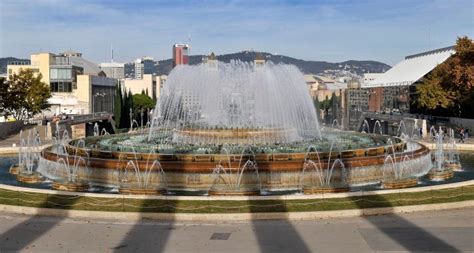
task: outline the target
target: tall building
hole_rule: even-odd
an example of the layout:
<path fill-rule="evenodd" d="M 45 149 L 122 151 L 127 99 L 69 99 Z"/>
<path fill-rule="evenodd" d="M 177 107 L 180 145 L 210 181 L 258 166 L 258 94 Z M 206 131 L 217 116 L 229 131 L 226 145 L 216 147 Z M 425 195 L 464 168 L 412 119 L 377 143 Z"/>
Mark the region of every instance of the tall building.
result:
<path fill-rule="evenodd" d="M 135 79 L 142 79 L 144 74 L 155 74 L 155 64 L 156 64 L 153 58 L 151 57 L 142 57 L 141 59 L 137 59 L 135 62 Z"/>
<path fill-rule="evenodd" d="M 177 66 L 178 65 L 189 64 L 189 45 L 187 44 L 177 44 L 173 45 L 173 67 Z"/>
<path fill-rule="evenodd" d="M 114 62 L 110 62 L 108 63 L 100 63 L 99 66 L 101 70 L 105 73 L 107 77 L 118 79 L 124 79 L 125 77 L 124 72 L 125 64 L 123 63 Z"/>
<path fill-rule="evenodd" d="M 52 105 L 50 110 L 44 114 L 57 114 L 61 113 L 76 114 L 81 114 L 100 111 L 104 111 L 113 112 L 113 102 L 115 90 L 116 79 L 100 76 L 101 71 L 97 65 L 83 58 L 81 53 L 75 52 L 70 50 L 63 53 L 57 54 L 49 53 L 49 52 L 30 55 L 30 63 L 12 63 L 7 65 L 7 79 L 11 78 L 12 74 L 16 74 L 22 69 L 30 69 L 36 73 L 41 73 L 42 77 L 42 81 L 49 85 L 53 96 L 47 101 Z"/>

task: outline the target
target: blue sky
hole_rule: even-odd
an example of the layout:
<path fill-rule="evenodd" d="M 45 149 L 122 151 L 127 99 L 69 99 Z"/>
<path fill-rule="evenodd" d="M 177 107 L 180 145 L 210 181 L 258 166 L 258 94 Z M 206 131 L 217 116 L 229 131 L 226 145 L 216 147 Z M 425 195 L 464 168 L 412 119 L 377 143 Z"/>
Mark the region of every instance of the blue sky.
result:
<path fill-rule="evenodd" d="M 452 45 L 457 36 L 466 35 L 474 38 L 474 0 L 371 0 L 351 1 L 347 0 L 281 1 L 276 0 L 242 1 L 205 0 L 195 1 L 99 0 L 0 0 L 0 57 L 12 56 L 28 58 L 31 53 L 41 51 L 60 52 L 70 48 L 82 52 L 86 58 L 99 62 L 110 61 L 110 45 L 114 47 L 116 61 L 129 61 L 142 56 L 151 56 L 157 59 L 171 58 L 171 44 L 191 41 L 191 54 L 207 54 L 213 51 L 219 54 L 229 53 L 250 49 L 285 55 L 308 60 L 320 60 L 336 62 L 352 59 L 361 60 L 377 60 L 393 65 L 406 55 L 436 48 Z"/>

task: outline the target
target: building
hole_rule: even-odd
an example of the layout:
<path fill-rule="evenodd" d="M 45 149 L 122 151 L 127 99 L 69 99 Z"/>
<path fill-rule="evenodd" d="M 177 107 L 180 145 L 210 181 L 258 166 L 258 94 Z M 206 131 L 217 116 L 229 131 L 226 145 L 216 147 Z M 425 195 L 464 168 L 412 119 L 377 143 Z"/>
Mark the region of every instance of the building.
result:
<path fill-rule="evenodd" d="M 335 119 L 339 124 L 343 124 L 344 120 L 343 113 L 345 106 L 343 102 L 345 99 L 345 89 L 347 88 L 347 84 L 338 82 L 330 78 L 323 76 L 309 74 L 304 76 L 304 80 L 308 86 L 309 92 L 315 103 L 319 107 L 318 116 L 322 121 L 322 122 L 331 126 Z M 328 108 L 324 109 L 319 106 L 324 102 L 328 100 L 332 101 L 332 105 Z"/>
<path fill-rule="evenodd" d="M 42 81 L 49 85 L 53 96 L 47 101 L 52 105 L 49 111 L 44 111 L 44 115 L 65 113 L 72 114 L 80 114 L 94 112 L 104 109 L 109 112 L 113 112 L 113 101 L 114 97 L 113 93 L 108 92 L 109 87 L 116 84 L 116 79 L 105 77 L 99 67 L 95 64 L 83 58 L 81 53 L 69 50 L 63 53 L 57 54 L 47 52 L 30 55 L 30 63 L 12 63 L 7 65 L 7 70 L 8 78 L 22 69 L 29 69 L 42 75 Z M 94 96 L 103 96 L 102 107 L 93 106 Z"/>
<path fill-rule="evenodd" d="M 265 55 L 261 54 L 262 53 L 257 53 L 254 60 L 254 65 L 257 69 L 258 68 L 265 66 L 266 62 L 266 58 Z"/>
<path fill-rule="evenodd" d="M 442 63 L 455 53 L 454 47 L 451 46 L 407 56 L 400 62 L 384 73 L 370 76 L 364 76 L 364 82 L 360 83 L 360 88 L 351 88 L 347 90 L 347 114 L 350 129 L 355 129 L 359 127 L 357 125 L 363 112 L 388 113 L 406 113 L 410 111 L 410 97 L 414 96 L 416 92 L 416 87 L 426 75 L 430 73 L 436 66 Z"/>
<path fill-rule="evenodd" d="M 202 59 L 203 64 L 206 64 L 209 68 L 216 69 L 218 68 L 218 62 L 217 58 L 214 53 L 213 51 L 209 56 L 206 56 L 202 58 Z"/>
<path fill-rule="evenodd" d="M 173 53 L 172 51 L 173 57 L 173 67 L 175 67 L 178 65 L 185 65 L 189 64 L 189 45 L 187 44 L 177 44 L 173 45 Z"/>
<path fill-rule="evenodd" d="M 139 94 L 143 92 L 147 93 L 154 101 L 160 96 L 160 92 L 166 80 L 167 76 L 157 76 L 149 74 L 145 74 L 142 79 L 127 79 L 123 80 L 123 87 L 127 93 L 129 90 L 133 94 Z"/>
<path fill-rule="evenodd" d="M 135 60 L 134 68 L 135 78 L 136 79 L 142 79 L 144 74 L 155 74 L 155 65 L 156 63 L 152 57 L 143 57 L 140 59 Z"/>
<path fill-rule="evenodd" d="M 99 68 L 105 73 L 107 77 L 111 78 L 120 79 L 124 79 L 125 77 L 124 71 L 125 65 L 124 63 L 112 62 L 108 62 L 110 63 L 101 63 L 99 64 Z"/>
<path fill-rule="evenodd" d="M 363 78 L 363 83 L 367 83 L 375 81 L 374 80 L 384 74 L 382 73 L 364 73 Z"/>

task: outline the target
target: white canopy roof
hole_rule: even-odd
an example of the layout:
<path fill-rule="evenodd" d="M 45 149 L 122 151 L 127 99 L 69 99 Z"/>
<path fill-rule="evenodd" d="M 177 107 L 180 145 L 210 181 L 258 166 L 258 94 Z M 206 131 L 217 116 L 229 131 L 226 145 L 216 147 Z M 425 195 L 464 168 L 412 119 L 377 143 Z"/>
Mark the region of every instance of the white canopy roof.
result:
<path fill-rule="evenodd" d="M 380 76 L 375 79 L 362 84 L 361 87 L 365 88 L 370 87 L 382 87 L 393 86 L 410 85 L 412 84 L 424 76 L 437 66 L 447 60 L 451 55 L 455 53 L 453 46 L 421 53 L 405 57 L 405 59 Z"/>

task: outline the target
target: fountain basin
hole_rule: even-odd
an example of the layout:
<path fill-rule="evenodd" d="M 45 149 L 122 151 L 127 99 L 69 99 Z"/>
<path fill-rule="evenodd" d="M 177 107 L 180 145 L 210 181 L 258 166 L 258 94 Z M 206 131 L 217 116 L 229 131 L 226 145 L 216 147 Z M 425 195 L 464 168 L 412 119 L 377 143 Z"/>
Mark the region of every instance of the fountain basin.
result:
<path fill-rule="evenodd" d="M 125 187 L 121 187 L 119 188 L 119 192 L 120 194 L 131 195 L 164 195 L 166 192 L 166 190 L 164 189 L 142 188 L 135 188 Z"/>
<path fill-rule="evenodd" d="M 207 193 L 211 196 L 253 196 L 260 195 L 260 190 L 251 190 L 247 189 L 239 190 L 241 189 L 231 190 L 214 190 L 212 189 Z"/>
<path fill-rule="evenodd" d="M 87 168 L 79 166 L 77 172 L 79 178 L 88 178 L 92 185 L 101 185 L 114 186 L 120 188 L 119 192 L 126 194 L 163 194 L 162 188 L 168 191 L 205 192 L 215 195 L 256 195 L 261 190 L 272 192 L 302 190 L 301 185 L 308 186 L 306 192 L 315 192 L 348 191 L 346 187 L 334 187 L 341 184 L 342 179 L 339 172 L 334 173 L 329 189 L 317 189 L 318 186 L 313 187 L 314 176 L 302 178 L 303 165 L 307 159 L 315 160 L 324 171 L 330 168 L 335 159 L 340 159 L 344 164 L 347 175 L 344 179 L 348 186 L 366 184 L 377 184 L 383 180 L 385 153 L 398 150 L 394 163 L 403 162 L 400 158 L 409 155 L 412 161 L 420 166 L 409 169 L 406 173 L 413 175 L 424 175 L 430 170 L 430 150 L 419 143 L 414 150 L 406 150 L 406 143 L 395 137 L 391 137 L 394 141 L 393 146 L 384 144 L 389 136 L 378 136 L 364 135 L 360 138 L 374 138 L 374 143 L 366 147 L 356 143 L 349 143 L 354 148 L 337 152 L 322 151 L 318 152 L 301 152 L 307 144 L 295 144 L 293 153 L 285 152 L 279 152 L 280 148 L 272 147 L 274 151 L 266 153 L 257 152 L 257 150 L 269 150 L 264 146 L 255 146 L 256 151 L 252 153 L 228 153 L 216 152 L 214 146 L 207 146 L 213 153 L 191 153 L 169 152 L 151 153 L 146 150 L 133 152 L 127 151 L 109 151 L 97 144 L 97 140 L 104 142 L 119 139 L 124 140 L 133 139 L 134 136 L 121 136 L 87 137 L 85 147 L 78 147 L 75 140 L 69 142 L 66 147 L 67 154 L 58 154 L 51 148 L 44 149 L 41 153 L 39 171 L 47 177 L 55 178 L 50 169 L 56 167 L 57 161 L 61 159 L 72 164 L 75 159 L 67 159 L 68 156 L 78 156 L 87 160 Z M 217 190 L 226 188 L 222 186 L 216 188 L 212 187 L 215 183 L 214 169 L 220 164 L 224 166 L 227 172 L 235 175 L 239 174 L 239 168 L 248 161 L 254 162 L 258 168 L 258 179 L 253 171 L 245 171 L 242 175 L 242 184 L 249 185 L 237 191 Z M 153 190 L 144 190 L 137 186 L 125 187 L 117 180 L 117 175 L 122 173 L 129 160 L 133 160 L 137 170 L 142 173 L 149 173 L 148 180 L 148 188 Z M 159 168 L 150 168 L 151 161 L 156 159 L 160 164 Z M 346 133 L 331 133 L 335 138 Z M 228 180 L 238 182 L 231 176 Z M 166 180 L 166 187 L 163 183 L 164 176 Z M 135 176 L 128 178 L 133 180 Z M 261 185 L 260 189 L 255 186 Z"/>
<path fill-rule="evenodd" d="M 43 175 L 37 172 L 32 172 L 31 174 L 25 173 L 20 172 L 20 173 L 16 175 L 17 182 L 18 181 L 23 183 L 32 184 L 37 184 L 43 182 Z"/>
<path fill-rule="evenodd" d="M 51 188 L 55 190 L 67 191 L 76 192 L 85 192 L 89 190 L 89 183 L 85 182 L 86 181 L 72 182 L 62 182 L 56 181 L 52 183 Z"/>
<path fill-rule="evenodd" d="M 303 193 L 306 194 L 315 194 L 334 193 L 346 192 L 350 191 L 350 189 L 349 187 L 303 187 Z"/>
<path fill-rule="evenodd" d="M 9 173 L 14 175 L 18 175 L 22 169 L 19 165 L 12 165 L 9 170 Z"/>
<path fill-rule="evenodd" d="M 382 183 L 382 187 L 385 189 L 396 189 L 407 188 L 417 186 L 418 182 L 418 179 L 416 178 L 406 178 L 402 179 L 392 179 L 384 180 Z"/>
<path fill-rule="evenodd" d="M 462 169 L 461 164 L 459 163 L 445 163 L 444 167 L 449 168 L 454 170 L 452 171 L 461 171 Z"/>
<path fill-rule="evenodd" d="M 453 169 L 448 167 L 449 168 L 444 168 L 443 170 L 439 171 L 435 169 L 433 169 L 428 173 L 428 177 L 430 180 L 437 181 L 441 181 L 449 179 L 453 177 L 454 176 L 454 172 Z"/>

